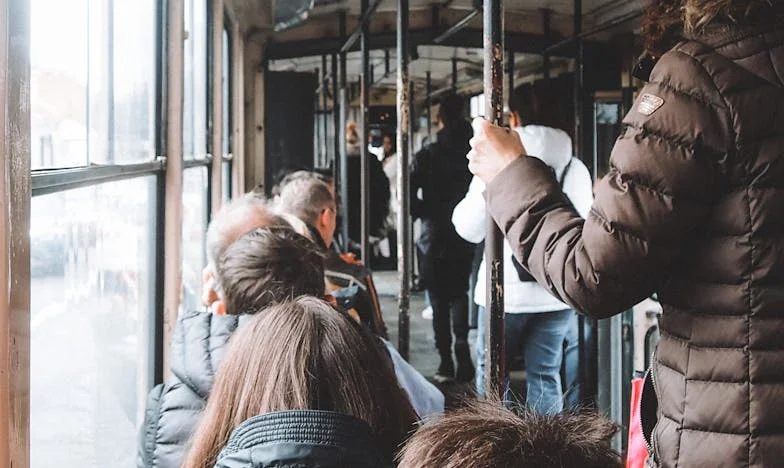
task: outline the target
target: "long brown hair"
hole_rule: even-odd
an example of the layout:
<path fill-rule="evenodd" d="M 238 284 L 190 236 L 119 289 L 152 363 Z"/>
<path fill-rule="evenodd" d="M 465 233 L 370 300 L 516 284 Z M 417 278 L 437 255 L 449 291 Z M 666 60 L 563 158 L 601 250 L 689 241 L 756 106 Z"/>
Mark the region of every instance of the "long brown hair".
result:
<path fill-rule="evenodd" d="M 712 24 L 740 25 L 775 19 L 777 14 L 782 14 L 784 1 L 780 0 L 650 0 L 643 22 L 643 35 L 645 39 L 645 46 L 648 52 L 658 57 L 671 48 L 683 38 L 684 34 L 697 32 Z"/>
<path fill-rule="evenodd" d="M 188 468 L 212 467 L 234 428 L 250 417 L 276 411 L 302 409 L 327 410 L 354 416 L 367 422 L 374 430 L 380 446 L 392 457 L 414 427 L 417 417 L 404 392 L 398 385 L 389 360 L 384 359 L 373 338 L 350 318 L 319 299 L 302 297 L 293 301 L 270 307 L 255 317 L 234 335 L 216 376 L 216 380 L 184 466 Z"/>

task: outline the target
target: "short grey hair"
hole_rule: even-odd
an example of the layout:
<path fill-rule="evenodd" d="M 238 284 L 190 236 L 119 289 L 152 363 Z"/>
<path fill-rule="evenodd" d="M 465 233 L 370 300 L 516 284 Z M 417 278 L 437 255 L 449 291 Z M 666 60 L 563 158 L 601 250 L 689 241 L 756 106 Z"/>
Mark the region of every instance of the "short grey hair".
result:
<path fill-rule="evenodd" d="M 250 194 L 239 197 L 224 205 L 214 216 L 208 227 L 205 240 L 208 264 L 215 265 L 230 245 L 243 235 L 258 228 L 275 226 L 286 227 L 291 227 L 287 221 L 274 213 L 268 204 L 266 200 Z"/>
<path fill-rule="evenodd" d="M 278 201 L 278 209 L 282 212 L 292 214 L 306 223 L 313 225 L 317 223 L 319 217 L 325 209 L 329 209 L 336 210 L 336 205 L 335 200 L 327 184 L 318 178 L 314 177 L 301 177 L 292 180 L 281 188 L 280 197 Z"/>

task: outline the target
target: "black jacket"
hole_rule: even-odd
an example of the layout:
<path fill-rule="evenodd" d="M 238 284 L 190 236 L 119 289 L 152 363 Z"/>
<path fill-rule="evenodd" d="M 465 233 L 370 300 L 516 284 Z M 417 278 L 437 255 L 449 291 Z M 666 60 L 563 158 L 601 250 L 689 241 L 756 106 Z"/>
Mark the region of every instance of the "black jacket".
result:
<path fill-rule="evenodd" d="M 384 235 L 385 222 L 389 212 L 390 194 L 389 181 L 380 162 L 374 154 L 368 154 L 368 162 L 370 169 L 369 183 L 370 187 L 369 212 L 370 210 L 369 229 L 370 235 L 380 237 Z M 361 240 L 361 156 L 357 154 L 349 154 L 347 161 L 348 185 L 348 210 L 349 238 L 358 244 Z"/>
<path fill-rule="evenodd" d="M 472 137 L 473 131 L 469 123 L 464 120 L 439 131 L 435 142 L 422 149 L 416 156 L 411 171 L 412 214 L 422 220 L 422 231 L 416 245 L 422 254 L 421 273 L 426 286 L 430 291 L 444 287 L 449 289 L 456 288 L 455 292 L 467 290 L 468 286 L 467 282 L 473 255 L 473 246 L 458 235 L 451 221 L 452 213 L 455 207 L 466 195 L 472 176 L 468 169 L 466 156 L 470 148 L 469 141 Z M 422 192 L 422 200 L 415 197 L 420 188 Z"/>
<path fill-rule="evenodd" d="M 217 369 L 230 336 L 248 316 L 219 316 L 207 311 L 194 311 L 182 314 L 179 318 L 172 337 L 171 368 L 172 374 L 168 383 L 156 386 L 148 396 L 144 420 L 140 433 L 137 466 L 148 468 L 180 468 L 184 459 L 190 438 L 206 405 L 206 399 L 211 389 Z"/>
<path fill-rule="evenodd" d="M 372 429 L 363 421 L 350 416 L 326 411 L 299 410 L 274 412 L 254 417 L 244 422 L 234 430 L 227 445 L 220 454 L 216 466 L 220 468 L 266 468 L 276 467 L 319 468 L 382 468 L 391 467 L 392 456 L 381 451 L 374 438 Z"/>

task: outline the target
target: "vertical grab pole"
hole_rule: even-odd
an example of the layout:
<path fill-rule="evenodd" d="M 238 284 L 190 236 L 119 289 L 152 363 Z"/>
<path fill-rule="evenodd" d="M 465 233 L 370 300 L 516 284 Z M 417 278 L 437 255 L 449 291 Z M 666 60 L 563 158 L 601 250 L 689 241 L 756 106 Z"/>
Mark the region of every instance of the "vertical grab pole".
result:
<path fill-rule="evenodd" d="M 346 52 L 341 51 L 339 55 L 339 80 L 340 84 L 339 99 L 340 104 L 339 115 L 339 125 L 336 134 L 340 135 L 338 144 L 339 146 L 339 163 L 337 166 L 339 177 L 340 208 L 341 216 L 341 224 L 340 229 L 342 236 L 343 249 L 344 253 L 349 251 L 348 197 L 347 151 L 346 142 L 346 126 L 347 122 L 349 101 L 348 100 L 347 77 L 347 56 Z M 339 25 L 341 37 L 346 37 L 346 13 L 344 10 L 339 17 Z"/>
<path fill-rule="evenodd" d="M 551 38 L 551 10 L 546 8 L 542 10 L 543 28 L 543 32 L 545 39 L 549 41 Z M 543 77 L 545 82 L 549 81 L 551 74 L 551 64 L 550 55 L 547 51 L 543 55 Z"/>
<path fill-rule="evenodd" d="M 515 87 L 515 55 L 513 50 L 510 47 L 507 51 L 508 57 L 507 56 L 508 66 L 507 72 L 508 74 L 508 88 L 510 97 L 513 95 Z"/>
<path fill-rule="evenodd" d="M 370 173 L 368 144 L 369 126 L 368 118 L 369 96 L 369 81 L 370 77 L 369 62 L 369 21 L 362 23 L 361 30 L 361 66 L 362 70 L 360 83 L 361 105 L 360 111 L 361 115 L 360 145 L 361 153 L 361 259 L 367 266 L 370 262 L 369 242 L 370 216 L 369 196 L 370 192 Z M 361 12 L 363 16 L 368 10 L 369 0 L 361 0 Z"/>
<path fill-rule="evenodd" d="M 428 140 L 431 136 L 432 119 L 431 110 L 432 105 L 431 96 L 432 90 L 431 73 L 430 71 L 426 71 L 426 98 L 425 105 L 426 109 L 427 125 L 427 132 Z"/>
<path fill-rule="evenodd" d="M 323 167 L 326 165 L 328 158 L 328 115 L 327 111 L 328 107 L 328 86 L 327 55 L 322 55 L 322 69 L 321 96 L 322 103 L 321 107 L 322 111 L 319 117 L 322 128 L 322 139 L 320 151 L 321 156 L 319 166 Z"/>
<path fill-rule="evenodd" d="M 339 137 L 338 139 L 340 120 L 339 109 L 340 105 L 338 99 L 338 63 L 337 56 L 334 52 L 331 56 L 331 74 L 332 78 L 331 83 L 333 131 L 332 133 L 333 139 L 333 143 L 332 160 L 327 162 L 331 164 L 333 171 L 333 180 L 337 187 L 338 175 L 338 165 L 337 161 L 340 148 Z"/>
<path fill-rule="evenodd" d="M 452 92 L 456 92 L 457 90 L 457 74 L 458 76 L 457 58 L 455 57 L 452 58 L 451 88 Z"/>
<path fill-rule="evenodd" d="M 504 360 L 504 314 L 503 291 L 503 235 L 487 211 L 486 258 L 487 303 L 488 308 L 486 316 L 487 324 L 485 389 L 488 396 L 495 392 L 503 399 L 505 371 Z M 503 70 L 502 66 L 504 49 L 503 38 L 503 21 L 502 0 L 484 0 L 484 89 L 488 118 L 494 124 L 501 125 L 503 120 Z"/>
<path fill-rule="evenodd" d="M 409 145 L 410 133 L 410 104 L 411 94 L 409 72 L 408 30 L 409 26 L 409 0 L 397 0 L 397 161 L 397 193 L 399 208 L 397 214 L 397 248 L 399 285 L 398 350 L 403 358 L 409 360 L 409 316 L 411 277 L 411 246 L 412 238 L 410 210 L 410 176 L 409 169 L 410 149 Z"/>

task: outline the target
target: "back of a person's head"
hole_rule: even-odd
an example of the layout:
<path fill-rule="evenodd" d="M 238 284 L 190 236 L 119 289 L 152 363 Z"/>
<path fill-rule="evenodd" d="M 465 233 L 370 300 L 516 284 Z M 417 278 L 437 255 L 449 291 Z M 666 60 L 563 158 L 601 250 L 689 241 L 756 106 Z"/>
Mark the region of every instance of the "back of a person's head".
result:
<path fill-rule="evenodd" d="M 528 83 L 518 86 L 509 98 L 509 110 L 517 114 L 521 120 L 522 125 L 536 125 L 554 128 L 569 132 L 569 116 L 567 115 L 570 104 L 567 100 L 569 96 L 559 90 L 559 80 L 553 79 L 549 80 L 540 80 L 532 84 Z"/>
<path fill-rule="evenodd" d="M 658 57 L 683 39 L 685 33 L 699 33 L 711 24 L 721 24 L 727 28 L 773 21 L 784 15 L 784 1 L 780 0 L 648 0 L 642 26 L 642 33 L 647 51 Z"/>
<path fill-rule="evenodd" d="M 303 177 L 292 180 L 283 187 L 280 194 L 277 207 L 282 212 L 292 214 L 303 221 L 315 227 L 320 215 L 327 209 L 335 210 L 336 206 L 334 198 L 327 184 L 320 179 L 315 177 Z"/>
<path fill-rule="evenodd" d="M 527 412 L 517 415 L 497 402 L 483 402 L 477 401 L 434 420 L 429 421 L 410 438 L 400 457 L 400 468 L 604 468 L 618 468 L 622 466 L 620 455 L 610 447 L 610 439 L 618 429 L 612 422 L 598 415 L 582 414 L 566 414 L 543 416 Z"/>
<path fill-rule="evenodd" d="M 464 121 L 465 103 L 463 97 L 458 94 L 453 93 L 445 96 L 441 101 L 439 106 L 438 115 L 444 124 L 444 125 L 449 126 Z"/>
<path fill-rule="evenodd" d="M 215 266 L 215 274 L 220 298 L 224 305 L 226 314 L 253 314 L 272 304 L 281 302 L 303 295 L 324 296 L 324 268 L 322 255 L 311 241 L 287 227 L 270 227 L 256 229 L 243 235 L 229 246 L 222 255 Z"/>
<path fill-rule="evenodd" d="M 222 206 L 214 216 L 208 227 L 206 237 L 206 247 L 208 263 L 213 268 L 228 247 L 242 235 L 259 227 L 288 226 L 287 222 L 280 217 L 273 213 L 265 200 L 252 193 L 241 196 Z"/>
<path fill-rule="evenodd" d="M 222 361 L 203 417 L 185 466 L 190 468 L 212 466 L 218 453 L 225 445 L 233 429 L 251 417 L 276 411 L 295 410 L 323 410 L 349 415 L 364 421 L 373 429 L 380 445 L 392 455 L 417 419 L 406 396 L 397 384 L 392 368 L 384 358 L 371 337 L 360 325 L 322 300 L 310 297 L 301 297 L 295 300 L 270 307 L 236 332 Z"/>

